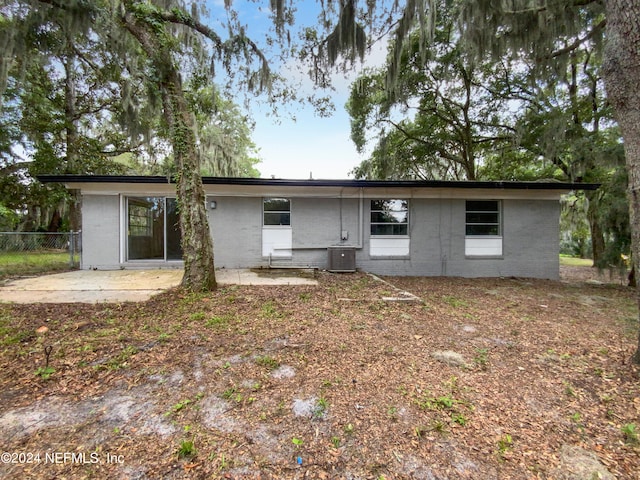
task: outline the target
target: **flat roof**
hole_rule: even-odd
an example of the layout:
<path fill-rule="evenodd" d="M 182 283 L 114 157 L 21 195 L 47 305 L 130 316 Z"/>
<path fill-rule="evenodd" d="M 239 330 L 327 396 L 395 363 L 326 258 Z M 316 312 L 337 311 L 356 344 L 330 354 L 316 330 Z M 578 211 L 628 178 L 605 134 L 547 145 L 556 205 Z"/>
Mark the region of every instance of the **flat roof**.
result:
<path fill-rule="evenodd" d="M 395 180 L 309 179 L 303 180 L 224 177 L 205 177 L 201 181 L 206 185 L 222 185 L 304 187 L 332 187 L 379 188 L 398 187 L 421 188 L 448 188 L 481 189 L 542 190 L 596 190 L 601 184 L 552 181 L 456 181 L 434 180 Z M 39 175 L 35 177 L 42 183 L 116 183 L 141 184 L 172 184 L 176 181 L 171 177 L 164 176 L 116 175 Z"/>

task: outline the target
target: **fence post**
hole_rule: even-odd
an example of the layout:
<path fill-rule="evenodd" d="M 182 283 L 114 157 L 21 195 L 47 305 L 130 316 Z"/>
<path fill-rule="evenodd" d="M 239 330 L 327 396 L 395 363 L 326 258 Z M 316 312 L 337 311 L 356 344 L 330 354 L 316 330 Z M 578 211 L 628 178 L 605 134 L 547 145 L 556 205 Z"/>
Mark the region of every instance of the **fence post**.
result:
<path fill-rule="evenodd" d="M 74 232 L 72 229 L 69 234 L 69 242 L 70 262 L 70 267 L 73 268 L 74 266 L 74 247 L 75 249 L 74 242 Z"/>

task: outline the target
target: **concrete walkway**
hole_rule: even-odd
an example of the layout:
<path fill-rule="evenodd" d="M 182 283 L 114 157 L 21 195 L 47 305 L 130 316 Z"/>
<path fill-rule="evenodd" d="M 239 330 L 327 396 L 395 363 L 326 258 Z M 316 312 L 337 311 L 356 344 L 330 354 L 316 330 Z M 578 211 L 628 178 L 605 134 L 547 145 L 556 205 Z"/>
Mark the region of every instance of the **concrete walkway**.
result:
<path fill-rule="evenodd" d="M 184 271 L 177 269 L 155 269 L 153 270 L 126 270 L 104 271 L 81 270 L 29 278 L 16 279 L 0 285 L 0 302 L 27 303 L 88 303 L 142 301 L 148 300 L 152 296 L 179 285 Z M 241 285 L 318 285 L 315 279 L 298 276 L 295 272 L 274 274 L 268 271 L 258 273 L 249 270 L 223 269 L 216 271 L 216 279 L 220 285 L 236 284 Z"/>

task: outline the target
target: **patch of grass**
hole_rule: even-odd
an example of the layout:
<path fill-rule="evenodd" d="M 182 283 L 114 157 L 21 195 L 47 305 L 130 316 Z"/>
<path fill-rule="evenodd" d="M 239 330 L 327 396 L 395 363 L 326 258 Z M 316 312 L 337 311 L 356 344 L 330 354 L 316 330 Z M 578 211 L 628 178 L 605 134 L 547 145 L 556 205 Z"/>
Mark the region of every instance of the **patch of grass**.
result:
<path fill-rule="evenodd" d="M 189 320 L 192 321 L 201 321 L 205 319 L 206 317 L 205 313 L 203 312 L 195 312 L 189 316 Z"/>
<path fill-rule="evenodd" d="M 280 366 L 279 360 L 267 355 L 263 355 L 265 356 L 260 356 L 256 357 L 255 362 L 258 365 L 266 368 L 270 370 L 274 370 Z"/>
<path fill-rule="evenodd" d="M 303 302 L 308 302 L 311 298 L 311 294 L 307 292 L 303 292 L 299 294 L 299 299 Z"/>
<path fill-rule="evenodd" d="M 70 254 L 65 252 L 56 252 L 43 251 L 39 252 L 4 252 L 0 254 L 0 278 L 6 278 L 18 276 L 33 275 L 51 272 L 56 272 L 72 270 L 70 266 Z M 75 255 L 73 263 L 77 265 L 79 262 L 79 257 Z"/>
<path fill-rule="evenodd" d="M 438 413 L 439 420 L 445 421 L 450 424 L 454 423 L 461 426 L 466 426 L 468 422 L 468 414 L 473 411 L 473 407 L 470 403 L 459 396 L 460 390 L 458 383 L 458 378 L 453 376 L 444 384 L 448 390 L 446 394 L 437 396 L 430 393 L 426 392 L 414 399 L 415 404 L 421 409 Z"/>
<path fill-rule="evenodd" d="M 424 395 L 416 400 L 418 407 L 424 410 L 444 410 L 451 409 L 459 402 L 451 396 L 451 393 L 443 396 L 438 397 L 434 397 L 429 395 Z"/>
<path fill-rule="evenodd" d="M 12 326 L 12 320 L 11 316 L 7 314 L 0 315 L 0 345 L 6 345 L 4 346 L 13 345 L 25 341 L 34 335 L 33 331 L 27 330 L 21 330 Z"/>
<path fill-rule="evenodd" d="M 443 296 L 443 301 L 449 305 L 454 308 L 466 307 L 469 305 L 468 304 L 465 300 L 458 298 L 454 296 L 445 296 L 444 298 Z"/>
<path fill-rule="evenodd" d="M 284 316 L 282 312 L 279 312 L 276 305 L 274 301 L 270 300 L 262 304 L 261 310 L 262 316 L 266 318 L 281 318 Z"/>
<path fill-rule="evenodd" d="M 3 338 L 0 342 L 0 344 L 8 346 L 9 345 L 14 345 L 26 341 L 34 335 L 31 331 L 21 330 L 7 327 L 5 328 L 0 328 L 0 334 Z"/>
<path fill-rule="evenodd" d="M 567 266 L 593 267 L 593 259 L 586 259 L 564 255 L 560 255 L 560 265 Z"/>
<path fill-rule="evenodd" d="M 112 370 L 118 370 L 126 367 L 130 358 L 138 352 L 137 348 L 130 345 L 125 347 L 122 351 L 103 365 L 99 366 L 105 368 Z"/>
<path fill-rule="evenodd" d="M 158 341 L 161 342 L 166 342 L 170 339 L 171 335 L 169 333 L 163 332 L 158 336 Z"/>
<path fill-rule="evenodd" d="M 205 327 L 215 329 L 219 329 L 227 327 L 229 323 L 229 317 L 225 316 L 214 316 L 207 319 L 205 323 Z"/>

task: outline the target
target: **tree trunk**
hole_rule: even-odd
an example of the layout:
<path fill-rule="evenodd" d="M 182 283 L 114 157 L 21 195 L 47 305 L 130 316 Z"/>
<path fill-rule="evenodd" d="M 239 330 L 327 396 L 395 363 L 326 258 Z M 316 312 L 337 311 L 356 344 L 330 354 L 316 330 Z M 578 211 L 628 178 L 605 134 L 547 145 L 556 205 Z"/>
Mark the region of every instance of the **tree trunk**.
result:
<path fill-rule="evenodd" d="M 163 32 L 159 32 L 126 12 L 122 20 L 125 27 L 137 40 L 154 65 L 158 76 L 158 84 L 163 98 L 164 115 L 169 128 L 175 163 L 177 168 L 177 199 L 180 217 L 181 239 L 184 264 L 184 274 L 181 285 L 190 291 L 209 291 L 216 288 L 213 247 L 206 211 L 205 197 L 200 170 L 200 163 L 196 145 L 195 120 L 187 105 L 182 88 L 182 82 L 166 38 L 162 39 Z"/>
<path fill-rule="evenodd" d="M 76 105 L 76 82 L 74 66 L 74 56 L 72 53 L 72 47 L 68 46 L 67 51 L 69 52 L 66 57 L 64 62 L 65 72 L 65 109 L 66 159 L 66 173 L 75 174 L 79 173 L 78 136 Z M 76 189 L 69 190 L 70 195 L 69 208 L 69 223 L 71 231 L 79 231 L 81 228 L 81 210 L 80 191 Z"/>
<path fill-rule="evenodd" d="M 200 169 L 199 155 L 196 146 L 194 118 L 188 107 L 182 91 L 182 84 L 179 73 L 172 63 L 170 68 L 166 68 L 163 82 L 163 102 L 165 113 L 171 132 L 174 158 L 177 170 L 177 197 L 180 216 L 181 238 L 185 271 L 181 284 L 186 288 L 193 291 L 208 291 L 216 288 L 212 237 L 209 230 L 206 208 L 206 202 Z"/>
<path fill-rule="evenodd" d="M 589 224 L 591 240 L 593 264 L 596 268 L 602 269 L 608 266 L 603 264 L 604 260 L 603 258 L 605 250 L 605 243 L 603 231 L 600 226 L 596 207 L 597 195 L 593 192 L 586 192 L 588 203 L 587 219 Z"/>
<path fill-rule="evenodd" d="M 640 90 L 637 83 L 640 78 L 640 0 L 608 0 L 606 4 L 607 14 L 607 41 L 605 49 L 604 76 L 609 101 L 612 105 L 623 136 L 628 175 L 632 256 L 635 270 L 639 272 L 640 258 Z M 639 327 L 638 346 L 632 357 L 632 363 L 640 364 L 640 329 Z M 636 288 L 640 307 L 640 286 Z"/>

